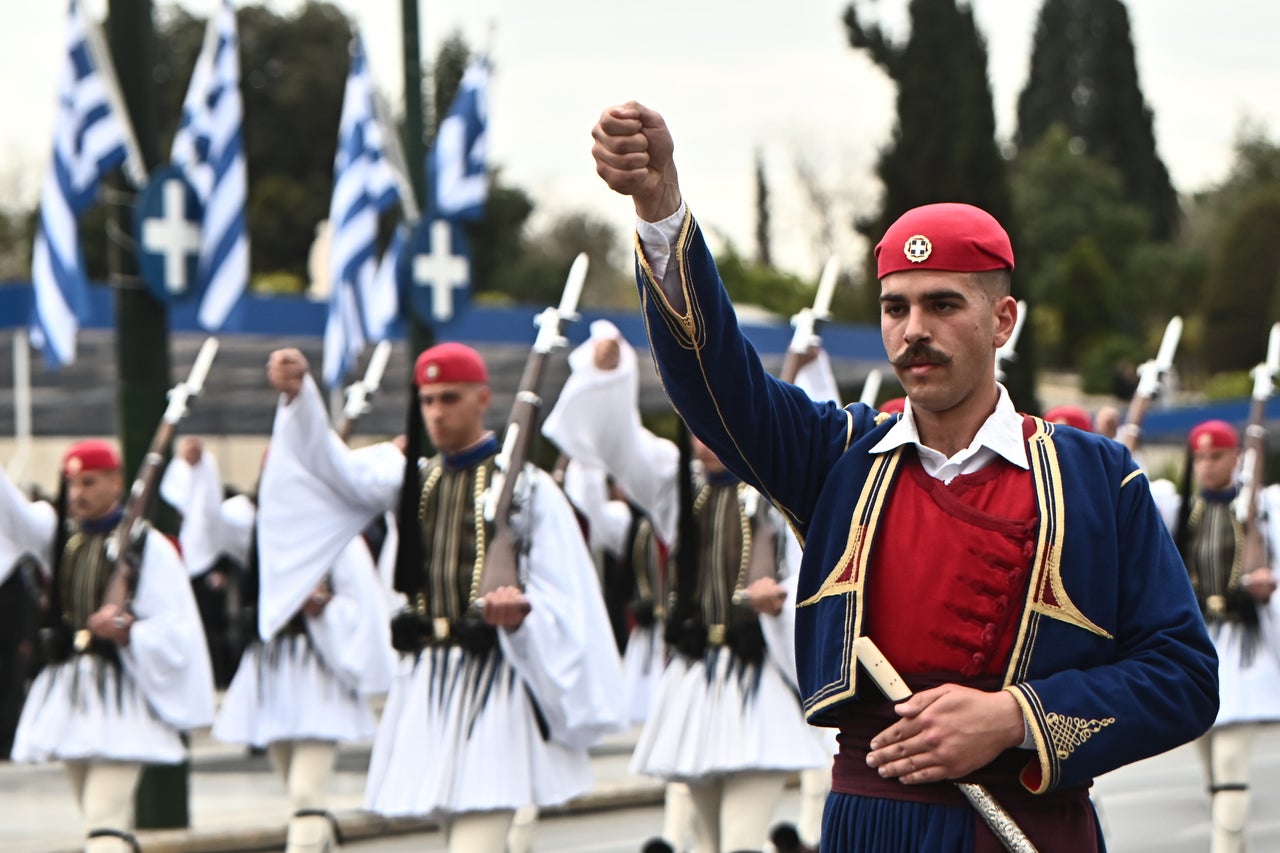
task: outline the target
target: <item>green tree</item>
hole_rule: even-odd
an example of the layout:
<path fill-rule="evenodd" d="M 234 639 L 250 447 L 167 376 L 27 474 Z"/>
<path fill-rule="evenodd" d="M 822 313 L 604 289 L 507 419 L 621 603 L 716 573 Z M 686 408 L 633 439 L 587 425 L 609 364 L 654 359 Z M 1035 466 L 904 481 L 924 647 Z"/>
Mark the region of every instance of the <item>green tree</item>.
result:
<path fill-rule="evenodd" d="M 772 249 L 771 244 L 769 191 L 766 175 L 763 153 L 757 150 L 755 160 L 756 208 L 756 262 L 764 266 L 772 266 Z"/>
<path fill-rule="evenodd" d="M 1272 186 L 1257 191 L 1246 199 L 1229 222 L 1212 256 L 1204 302 L 1205 339 L 1213 343 L 1204 352 L 1206 367 L 1211 371 L 1243 370 L 1263 359 L 1269 326 L 1280 318 L 1280 188 Z"/>
<path fill-rule="evenodd" d="M 1123 178 L 1126 200 L 1140 205 L 1147 213 L 1153 238 L 1165 241 L 1174 235 L 1179 221 L 1178 197 L 1156 148 L 1152 111 L 1144 99 L 1137 72 L 1127 10 L 1122 0 L 1045 0 L 1038 17 L 1028 79 L 1018 99 L 1018 125 L 1015 141 L 1019 149 L 1033 146 L 1057 123 L 1065 126 L 1070 136 L 1084 146 L 1084 151 L 1115 166 Z"/>
<path fill-rule="evenodd" d="M 1057 366 L 1076 366 L 1090 344 L 1110 332 L 1134 333 L 1149 309 L 1123 282 L 1129 255 L 1144 241 L 1148 228 L 1145 211 L 1123 201 L 1123 179 L 1111 165 L 1081 152 L 1062 125 L 1054 125 L 1035 146 L 1021 152 L 1012 174 L 1013 199 L 1021 238 L 1018 249 L 1018 278 L 1024 284 L 1045 362 Z"/>
<path fill-rule="evenodd" d="M 876 23 L 864 23 L 855 4 L 848 6 L 843 18 L 851 46 L 867 53 L 897 85 L 897 122 L 888 145 L 880 153 L 877 170 L 885 191 L 880 212 L 855 224 L 873 245 L 895 219 L 906 210 L 919 205 L 943 201 L 964 202 L 983 208 L 1005 225 L 1018 246 L 1006 165 L 995 140 L 995 122 L 987 70 L 987 50 L 969 7 L 954 0 L 911 0 L 909 7 L 910 35 L 903 44 L 891 42 Z M 1025 326 L 1017 360 L 1009 367 L 1007 384 L 1016 405 L 1029 412 L 1039 409 L 1034 394 L 1034 346 Z M 870 319 L 875 288 L 866 288 L 865 318 Z M 867 281 L 875 281 L 874 267 L 869 257 Z M 1021 277 L 1015 274 L 1015 295 L 1021 295 Z"/>

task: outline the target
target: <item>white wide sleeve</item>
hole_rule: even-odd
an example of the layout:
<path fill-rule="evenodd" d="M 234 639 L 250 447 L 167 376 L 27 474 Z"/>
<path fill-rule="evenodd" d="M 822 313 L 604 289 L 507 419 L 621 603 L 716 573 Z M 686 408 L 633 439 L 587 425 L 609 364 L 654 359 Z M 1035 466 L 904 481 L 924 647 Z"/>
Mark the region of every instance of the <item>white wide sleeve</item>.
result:
<path fill-rule="evenodd" d="M 595 366 L 593 356 L 596 339 L 606 335 L 617 335 L 617 330 L 602 320 L 592 324 L 592 337 L 569 354 L 571 373 L 544 424 L 542 433 L 570 457 L 609 472 L 629 498 L 646 510 L 663 542 L 674 542 L 678 509 L 678 491 L 675 487 L 680 455 L 674 443 L 653 434 L 642 425 L 638 408 L 638 361 L 634 349 L 618 335 L 621 351 L 618 368 L 604 371 Z"/>
<path fill-rule="evenodd" d="M 530 516 L 518 520 L 517 528 L 533 531 L 525 568 L 526 590 L 532 609 L 518 630 L 497 632 L 505 655 L 532 691 L 556 741 L 577 748 L 587 748 L 606 734 L 622 730 L 627 724 L 620 697 L 624 695 L 624 679 L 598 581 L 578 525 L 566 498 L 547 475 L 529 468 L 536 479 Z"/>
<path fill-rule="evenodd" d="M 52 551 L 57 522 L 56 510 L 49 504 L 42 501 L 31 502 L 16 485 L 12 483 L 0 467 L 0 583 L 5 582 L 21 557 L 28 553 L 34 555 L 47 573 L 52 563 Z"/>
<path fill-rule="evenodd" d="M 222 510 L 223 498 L 223 485 L 214 456 L 206 450 L 194 466 L 180 458 L 175 458 L 169 463 L 161 480 L 159 490 L 162 498 L 182 514 L 182 521 L 179 536 L 182 554 L 189 575 L 196 576 L 211 568 L 225 548 Z"/>
<path fill-rule="evenodd" d="M 329 428 L 327 413 L 317 387 L 308 375 L 296 399 L 279 405 L 260 481 L 258 505 L 258 542 L 262 589 L 258 628 L 263 639 L 269 639 L 293 616 L 328 571 L 336 555 L 378 514 L 394 507 L 403 477 L 404 455 L 392 444 L 384 443 L 353 451 Z"/>
<path fill-rule="evenodd" d="M 308 632 L 324 660 L 345 684 L 364 695 L 387 693 L 393 676 L 396 660 L 390 637 L 390 617 L 375 564 L 363 537 L 356 536 L 340 553 L 330 572 L 333 596 L 319 617 L 307 617 Z"/>
<path fill-rule="evenodd" d="M 1150 482 L 1150 491 L 1160 516 L 1170 533 L 1174 535 L 1181 506 L 1181 499 L 1177 485 L 1164 477 Z"/>
<path fill-rule="evenodd" d="M 136 620 L 130 628 L 130 642 L 120 650 L 123 662 L 158 715 L 177 729 L 186 730 L 210 725 L 214 709 L 214 687 L 205 636 L 187 575 L 177 551 L 164 535 L 153 529 L 146 536 L 136 595 L 132 607 Z"/>
<path fill-rule="evenodd" d="M 787 594 L 780 611 L 776 616 L 762 615 L 758 617 L 766 642 L 768 656 L 783 673 L 791 685 L 798 687 L 798 679 L 795 658 L 795 607 L 802 550 L 797 539 L 777 511 L 771 507 L 766 510 L 769 514 L 768 523 L 775 524 L 775 535 L 780 538 L 780 563 L 778 569 L 778 583 Z"/>

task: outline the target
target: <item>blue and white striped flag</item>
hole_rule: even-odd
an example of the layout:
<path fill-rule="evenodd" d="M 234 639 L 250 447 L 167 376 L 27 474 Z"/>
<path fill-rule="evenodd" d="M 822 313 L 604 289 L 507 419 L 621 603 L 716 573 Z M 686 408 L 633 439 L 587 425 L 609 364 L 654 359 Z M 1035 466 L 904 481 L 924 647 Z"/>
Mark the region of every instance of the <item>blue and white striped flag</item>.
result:
<path fill-rule="evenodd" d="M 127 117 L 115 97 L 114 81 L 106 54 L 93 41 L 93 27 L 73 0 L 69 8 L 67 47 L 58 90 L 59 103 L 55 119 L 52 161 L 42 187 L 39 216 L 33 251 L 32 275 L 36 300 L 31 339 L 42 351 L 47 364 L 54 368 L 75 360 L 76 336 L 88 297 L 79 236 L 78 218 L 94 201 L 102 178 L 130 155 L 132 136 Z"/>
<path fill-rule="evenodd" d="M 395 286 L 386 287 L 386 279 L 377 275 L 377 237 L 380 214 L 397 202 L 400 196 L 400 182 L 386 155 L 386 140 L 375 110 L 373 82 L 359 35 L 353 40 L 350 71 L 346 82 L 335 162 L 334 187 L 329 210 L 330 236 L 329 260 L 331 289 L 324 339 L 323 378 L 328 387 L 337 387 L 368 341 L 381 341 L 398 310 Z"/>
<path fill-rule="evenodd" d="M 433 150 L 429 156 L 428 171 L 433 178 L 435 213 L 444 218 L 458 220 L 475 220 L 482 217 L 488 192 L 487 153 L 488 94 L 490 72 L 487 58 L 479 57 L 472 61 L 465 72 L 450 109 L 440 126 Z"/>
<path fill-rule="evenodd" d="M 184 102 L 181 122 L 173 142 L 171 159 L 194 187 L 203 209 L 197 280 L 201 301 L 196 318 L 203 328 L 215 331 L 221 328 L 248 285 L 250 260 L 246 215 L 247 197 L 247 172 L 242 129 L 243 117 L 235 11 L 231 0 L 224 0 L 217 14 L 210 20 L 202 50 L 198 57 Z"/>

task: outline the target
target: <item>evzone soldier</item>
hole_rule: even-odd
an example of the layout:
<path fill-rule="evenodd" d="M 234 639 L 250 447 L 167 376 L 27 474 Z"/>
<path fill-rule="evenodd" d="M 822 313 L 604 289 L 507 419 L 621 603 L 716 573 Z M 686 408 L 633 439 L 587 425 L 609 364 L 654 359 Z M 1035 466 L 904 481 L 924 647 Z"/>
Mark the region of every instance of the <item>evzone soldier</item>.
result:
<path fill-rule="evenodd" d="M 695 438 L 693 447 L 703 471 L 684 528 L 688 541 L 676 541 L 665 632 L 671 652 L 632 757 L 631 771 L 687 786 L 694 816 L 695 851 L 762 850 L 789 772 L 830 764 L 830 755 L 802 718 L 794 682 L 791 608 L 782 606 L 786 594 L 778 579 L 778 558 L 785 534 L 781 520 L 761 497 L 731 474 Z M 671 442 L 653 435 L 640 424 L 635 387 L 637 379 L 635 352 L 612 330 L 596 328 L 586 350 L 592 359 L 579 358 L 543 430 L 568 455 L 605 468 L 648 513 L 666 541 L 676 540 L 680 506 L 681 454 Z M 668 813 L 664 835 L 669 843 L 681 843 L 679 819 Z"/>
<path fill-rule="evenodd" d="M 624 724 L 617 703 L 622 678 L 596 576 L 574 512 L 550 476 L 528 465 L 521 473 L 512 528 L 520 539 L 519 585 L 502 585 L 481 595 L 491 528 L 485 512 L 493 493 L 499 442 L 483 423 L 491 397 L 486 366 L 477 351 L 456 342 L 426 349 L 415 362 L 416 402 L 411 408 L 439 454 L 420 459 L 413 428 L 402 445 L 388 442 L 352 451 L 330 431 L 323 402 L 300 351 L 278 350 L 269 357 L 270 382 L 282 394 L 270 449 L 275 461 L 291 472 L 289 500 L 277 503 L 268 520 L 264 503 L 260 524 L 283 532 L 277 543 L 303 563 L 335 551 L 381 513 L 399 506 L 397 585 L 410 606 L 392 620 L 393 641 L 402 654 L 374 742 L 365 797 L 366 809 L 387 816 L 420 816 L 440 821 L 451 853 L 501 853 L 516 808 L 556 806 L 592 788 L 589 747 Z"/>
<path fill-rule="evenodd" d="M 1181 560 L 1163 526 L 1141 471 L 1118 442 L 1018 414 L 995 376 L 996 354 L 1017 327 L 1017 302 L 1009 293 L 1014 255 L 1007 235 L 991 215 L 967 204 L 937 204 L 908 210 L 892 224 L 876 248 L 884 347 L 907 397 L 902 415 L 885 415 L 864 404 L 822 404 L 768 375 L 743 337 L 705 241 L 680 192 L 670 134 L 660 114 L 633 102 L 604 110 L 593 131 L 596 171 L 612 189 L 632 197 L 638 221 L 637 280 L 651 345 L 665 388 L 683 418 L 729 467 L 768 497 L 805 541 L 796 605 L 796 657 L 804 711 L 811 723 L 839 728 L 839 748 L 823 821 L 822 848 L 845 852 L 939 848 L 969 851 L 1027 840 L 1054 849 L 1099 850 L 1103 843 L 1087 790 L 1094 776 L 1189 741 L 1209 728 L 1218 709 L 1215 657 Z"/>
<path fill-rule="evenodd" d="M 18 762 L 63 761 L 88 830 L 85 850 L 91 853 L 116 853 L 138 849 L 132 831 L 135 790 L 144 764 L 179 764 L 188 757 L 181 733 L 208 725 L 213 718 L 214 694 L 208 651 L 185 568 L 173 544 L 161 533 L 148 529 L 142 535 L 135 587 L 126 607 L 103 599 L 118 564 L 108 553 L 108 543 L 122 521 L 124 485 L 120 456 L 109 442 L 89 439 L 72 445 L 63 455 L 59 509 L 43 502 L 31 502 L 0 474 L 0 565 L 10 565 L 25 552 L 33 553 L 50 571 L 47 613 L 40 637 L 45 666 L 33 682 L 20 718 L 11 757 Z"/>
<path fill-rule="evenodd" d="M 636 726 L 646 721 L 667 656 L 660 620 L 667 605 L 666 563 L 679 505 L 674 494 L 662 493 L 662 485 L 675 481 L 675 447 L 641 427 L 638 412 L 638 377 L 636 356 L 612 323 L 601 319 L 592 323 L 589 340 L 569 353 L 571 374 L 543 425 L 544 436 L 585 453 L 582 458 L 571 454 L 564 475 L 564 490 L 588 514 L 590 539 L 602 553 L 604 563 L 603 586 L 607 608 L 621 652 L 626 680 L 623 703 L 629 722 Z M 627 488 L 640 488 L 640 498 L 633 498 Z M 642 471 L 647 461 L 654 461 L 657 467 Z"/>
<path fill-rule="evenodd" d="M 1220 708 L 1213 727 L 1196 742 L 1210 798 L 1213 853 L 1237 853 L 1244 850 L 1249 796 L 1250 745 L 1261 724 L 1280 722 L 1280 629 L 1275 577 L 1269 565 L 1246 565 L 1246 531 L 1239 518 L 1240 437 L 1235 428 L 1223 420 L 1208 420 L 1193 427 L 1188 438 L 1189 471 L 1185 474 L 1189 500 L 1185 503 L 1174 494 L 1167 515 L 1174 520 L 1171 531 L 1180 548 L 1218 658 Z M 1280 513 L 1280 490 L 1273 486 L 1261 492 L 1267 524 L 1258 526 L 1274 540 Z M 1168 492 L 1154 488 L 1155 493 L 1168 497 Z"/>
<path fill-rule="evenodd" d="M 385 594 L 367 545 L 359 534 L 347 541 L 328 562 L 301 562 L 260 519 L 271 514 L 258 508 L 293 499 L 288 457 L 266 453 L 256 503 L 243 494 L 224 501 L 216 460 L 195 437 L 185 437 L 162 482 L 161 494 L 183 514 L 181 536 L 188 541 L 205 542 L 209 551 L 228 554 L 243 565 L 241 625 L 250 639 L 217 713 L 211 733 L 218 740 L 264 750 L 288 791 L 290 810 L 286 836 L 287 853 L 321 853 L 332 848 L 335 838 L 334 818 L 328 812 L 328 790 L 340 743 L 372 740 L 377 726 L 369 700 L 388 691 L 394 667 Z"/>

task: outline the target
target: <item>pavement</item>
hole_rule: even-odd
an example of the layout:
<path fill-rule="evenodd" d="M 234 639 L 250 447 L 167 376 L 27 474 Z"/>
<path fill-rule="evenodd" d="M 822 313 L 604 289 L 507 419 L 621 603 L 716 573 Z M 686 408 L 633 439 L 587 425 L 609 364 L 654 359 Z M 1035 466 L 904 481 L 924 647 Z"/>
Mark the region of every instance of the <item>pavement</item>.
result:
<path fill-rule="evenodd" d="M 285 825 L 290 811 L 284 787 L 264 755 L 249 755 L 244 748 L 215 742 L 204 729 L 192 733 L 188 793 L 190 828 L 138 831 L 144 853 L 201 853 L 278 850 L 284 846 Z M 0 849 L 8 853 L 75 853 L 83 849 L 84 829 L 61 764 L 21 765 L 0 762 Z M 574 813 L 662 803 L 662 786 L 659 780 L 632 775 L 626 770 L 638 730 L 609 737 L 591 752 L 596 784 L 591 792 L 545 814 Z M 369 743 L 340 746 L 336 769 L 330 785 L 330 806 L 347 841 L 405 833 L 435 832 L 437 826 L 427 821 L 384 818 L 361 810 L 369 752 Z"/>

